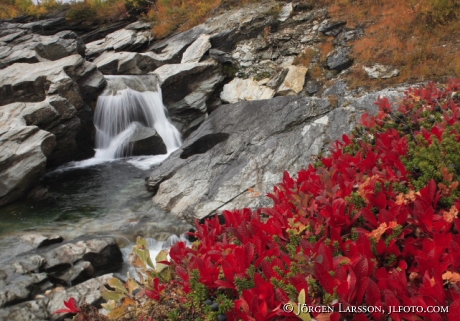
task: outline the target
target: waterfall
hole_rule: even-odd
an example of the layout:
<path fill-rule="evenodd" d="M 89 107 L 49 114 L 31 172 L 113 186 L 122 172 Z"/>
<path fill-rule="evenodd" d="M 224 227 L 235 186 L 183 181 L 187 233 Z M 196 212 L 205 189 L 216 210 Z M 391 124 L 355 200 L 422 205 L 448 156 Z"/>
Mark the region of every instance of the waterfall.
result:
<path fill-rule="evenodd" d="M 99 160 L 110 160 L 131 155 L 132 142 L 130 140 L 139 128 L 143 127 L 155 130 L 164 142 L 168 155 L 179 147 L 181 143 L 180 134 L 167 118 L 166 110 L 162 102 L 161 89 L 152 76 L 106 76 L 108 84 L 106 90 L 98 99 L 94 119 L 96 130 L 96 153 L 94 159 Z"/>

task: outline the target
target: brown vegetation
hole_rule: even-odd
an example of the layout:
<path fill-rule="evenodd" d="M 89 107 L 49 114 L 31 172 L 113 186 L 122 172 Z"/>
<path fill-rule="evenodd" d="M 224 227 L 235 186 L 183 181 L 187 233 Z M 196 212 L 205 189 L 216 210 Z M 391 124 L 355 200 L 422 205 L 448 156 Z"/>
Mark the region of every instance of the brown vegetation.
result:
<path fill-rule="evenodd" d="M 347 21 L 347 27 L 365 26 L 365 36 L 353 43 L 353 52 L 355 61 L 364 65 L 371 65 L 377 63 L 397 66 L 401 71 L 400 76 L 395 79 L 380 82 L 385 85 L 392 82 L 440 80 L 450 77 L 460 77 L 460 59 L 458 55 L 460 44 L 458 37 L 460 33 L 460 3 L 455 0 L 390 0 L 386 1 L 364 0 L 322 0 L 320 5 L 329 5 L 329 12 L 333 19 Z M 351 76 L 361 75 L 360 71 L 355 70 Z M 358 78 L 353 80 L 356 85 L 361 83 Z"/>

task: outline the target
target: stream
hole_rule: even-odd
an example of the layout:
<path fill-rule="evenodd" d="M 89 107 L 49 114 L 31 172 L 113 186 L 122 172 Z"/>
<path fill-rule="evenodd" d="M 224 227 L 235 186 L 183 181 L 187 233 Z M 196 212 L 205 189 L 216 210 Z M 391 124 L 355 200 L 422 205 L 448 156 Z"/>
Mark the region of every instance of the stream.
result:
<path fill-rule="evenodd" d="M 29 249 L 30 245 L 20 239 L 24 234 L 31 233 L 50 235 L 59 235 L 67 240 L 86 234 L 114 236 L 121 247 L 126 247 L 134 242 L 137 235 L 164 241 L 172 235 L 180 235 L 190 229 L 191 225 L 163 211 L 151 202 L 152 195 L 144 187 L 144 178 L 148 176 L 151 170 L 180 146 L 181 139 L 178 131 L 169 121 L 162 102 L 161 92 L 157 84 L 144 76 L 107 76 L 108 87 L 99 98 L 94 118 L 96 130 L 96 153 L 94 158 L 78 162 L 71 162 L 49 172 L 40 180 L 39 186 L 47 190 L 45 197 L 39 201 L 27 199 L 9 205 L 0 209 L 0 261 Z M 134 136 L 139 132 L 150 131 L 160 136 L 165 146 L 166 154 L 151 156 L 125 156 L 131 154 Z"/>

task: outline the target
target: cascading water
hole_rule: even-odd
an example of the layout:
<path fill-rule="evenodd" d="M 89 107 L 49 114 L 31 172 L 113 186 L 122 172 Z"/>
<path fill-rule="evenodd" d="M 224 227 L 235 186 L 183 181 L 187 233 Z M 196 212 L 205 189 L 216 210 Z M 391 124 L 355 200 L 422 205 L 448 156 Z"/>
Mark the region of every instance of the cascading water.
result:
<path fill-rule="evenodd" d="M 156 84 L 152 83 L 152 77 L 146 76 L 106 76 L 108 84 L 106 91 L 98 98 L 97 106 L 94 117 L 94 121 L 96 128 L 96 149 L 95 160 L 110 160 L 131 155 L 131 150 L 132 144 L 130 140 L 141 125 L 142 126 L 155 130 L 162 139 L 166 147 L 168 155 L 179 147 L 181 142 L 179 132 L 169 121 L 165 112 L 166 110 L 162 102 L 161 91 L 160 87 Z"/>

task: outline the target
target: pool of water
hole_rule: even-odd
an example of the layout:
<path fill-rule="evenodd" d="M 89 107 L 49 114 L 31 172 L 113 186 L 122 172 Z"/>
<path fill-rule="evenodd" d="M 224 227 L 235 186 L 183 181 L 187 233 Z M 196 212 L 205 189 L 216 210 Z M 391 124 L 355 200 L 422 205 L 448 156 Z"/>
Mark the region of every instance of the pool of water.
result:
<path fill-rule="evenodd" d="M 118 159 L 120 160 L 97 163 L 92 162 L 74 163 L 53 171 L 44 176 L 39 183 L 41 187 L 48 189 L 45 199 L 39 201 L 25 200 L 7 206 L 0 209 L 0 258 L 4 258 L 24 250 L 19 240 L 24 233 L 32 233 L 61 235 L 67 240 L 84 234 L 113 235 L 122 243 L 132 242 L 137 235 L 159 239 L 164 239 L 173 234 L 179 235 L 190 228 L 189 224 L 180 220 L 156 207 L 151 200 L 151 194 L 145 190 L 144 179 L 149 175 L 151 168 L 147 159 L 131 158 Z"/>

